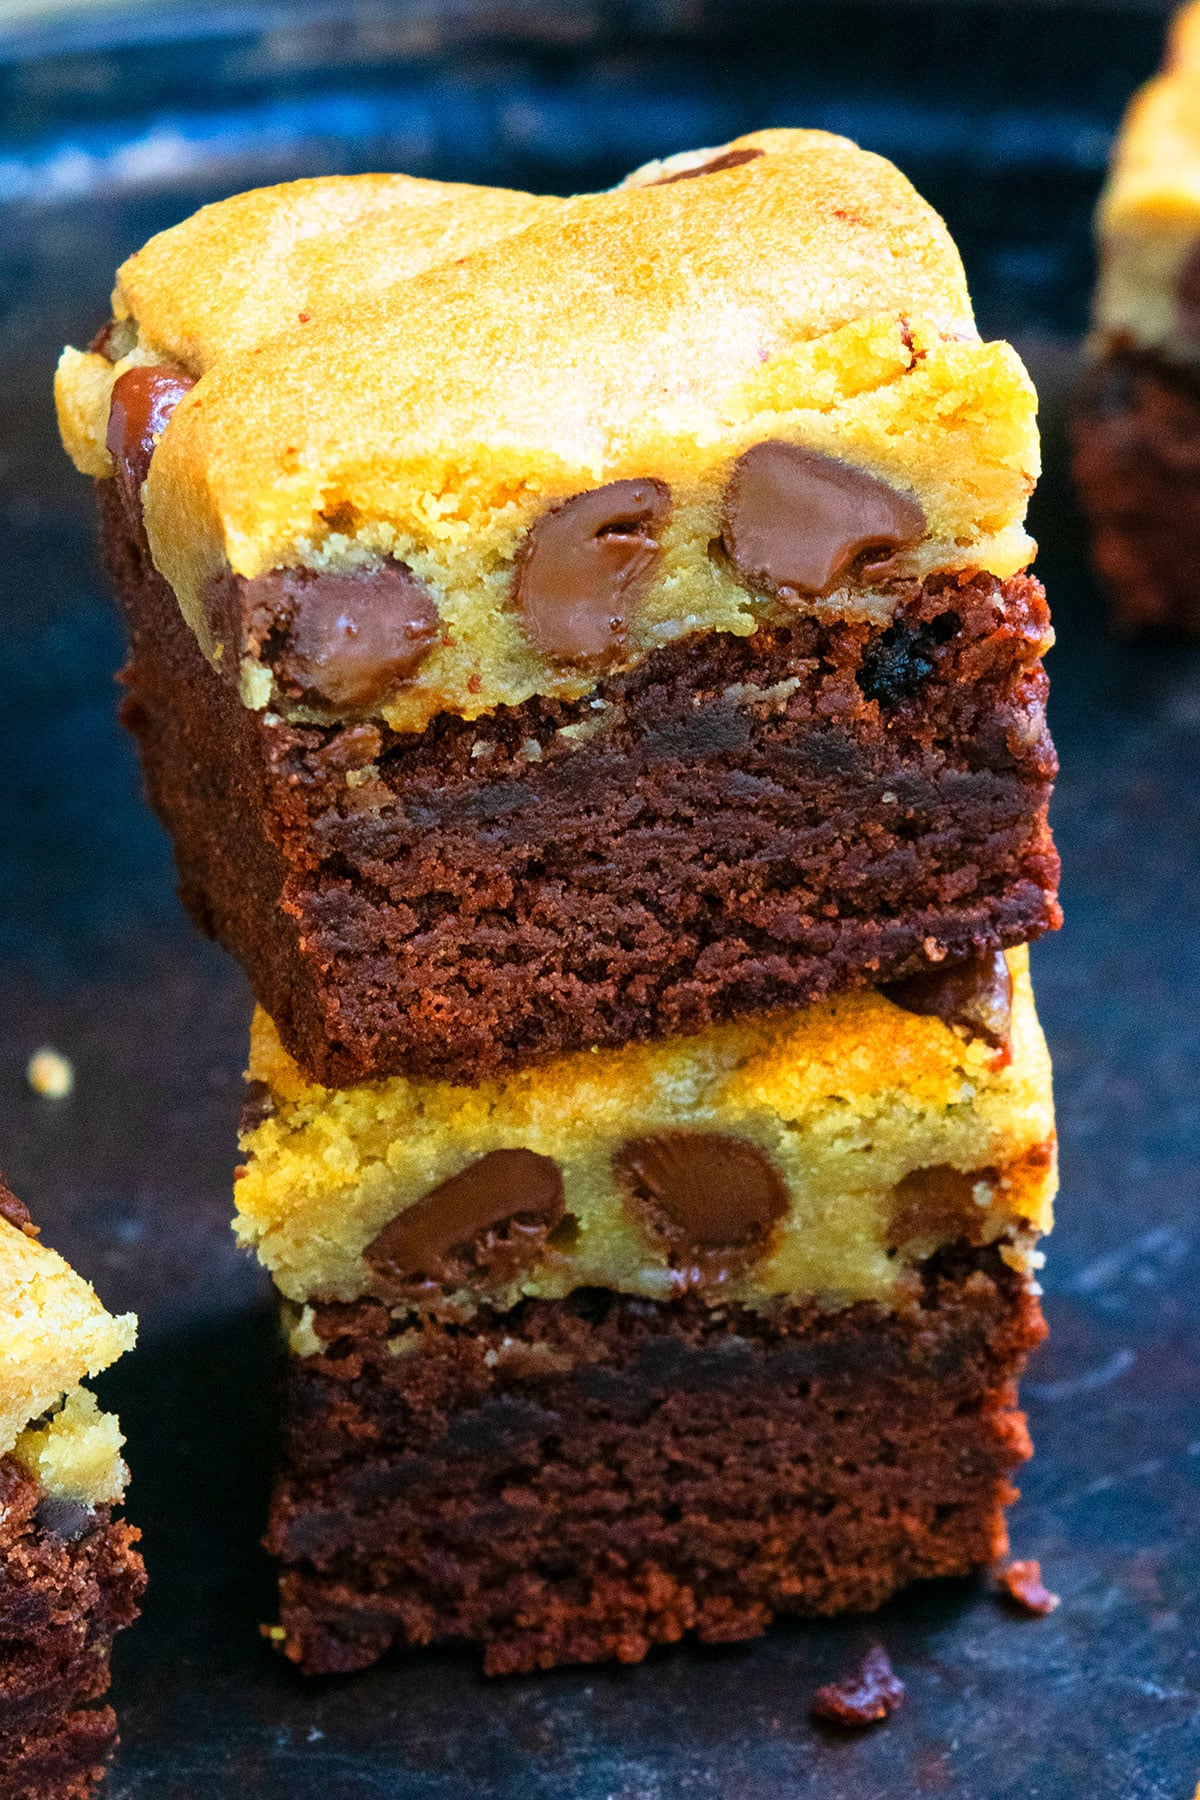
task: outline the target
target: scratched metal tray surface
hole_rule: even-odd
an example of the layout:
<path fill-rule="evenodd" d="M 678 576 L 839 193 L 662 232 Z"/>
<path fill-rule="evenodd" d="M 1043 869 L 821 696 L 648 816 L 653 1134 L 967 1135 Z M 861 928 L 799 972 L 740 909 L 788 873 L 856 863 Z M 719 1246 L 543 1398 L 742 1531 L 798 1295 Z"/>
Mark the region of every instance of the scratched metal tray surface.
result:
<path fill-rule="evenodd" d="M 140 1348 L 100 1384 L 128 1428 L 132 1518 L 142 1527 L 151 1582 L 143 1619 L 115 1657 L 123 1746 L 109 1786 L 114 1800 L 458 1800 L 776 1800 L 967 1796 L 971 1800 L 1190 1800 L 1200 1761 L 1200 653 L 1171 646 L 1124 648 L 1105 637 L 1064 470 L 1063 418 L 1091 276 L 1086 223 L 1122 98 L 1157 58 L 1162 8 L 1039 4 L 601 4 L 430 4 L 157 8 L 0 24 L 0 685 L 0 1161 L 57 1243 L 117 1306 L 141 1313 Z M 1043 1622 L 1006 1615 L 983 1583 L 941 1583 L 907 1595 L 870 1620 L 782 1625 L 743 1649 L 663 1651 L 635 1670 L 599 1668 L 486 1684 L 469 1655 L 407 1656 L 351 1680 L 304 1685 L 263 1646 L 256 1627 L 272 1613 L 271 1573 L 258 1546 L 270 1465 L 274 1348 L 266 1284 L 234 1251 L 226 1226 L 248 996 L 239 972 L 182 919 L 164 839 L 140 800 L 134 760 L 114 718 L 119 635 L 94 564 L 87 490 L 57 451 L 48 393 L 54 354 L 102 319 L 113 266 L 151 232 L 222 192 L 303 172 L 381 167 L 566 190 L 606 182 L 640 159 L 765 123 L 815 123 L 846 131 L 897 159 L 945 212 L 966 256 L 983 328 L 1017 338 L 1043 390 L 1048 464 L 1033 523 L 1056 614 L 1053 720 L 1064 767 L 1055 807 L 1068 927 L 1034 952 L 1040 1004 L 1057 1063 L 1064 1190 L 1044 1282 L 1052 1334 L 1024 1388 L 1037 1449 L 1011 1522 L 1017 1552 L 1039 1557 L 1063 1606 Z M 906 1705 L 887 1726 L 849 1740 L 818 1732 L 806 1717 L 812 1692 L 878 1638 L 908 1685 Z M 27 1055 L 49 1042 L 73 1058 L 78 1084 L 66 1102 L 37 1099 L 23 1079 Z"/>

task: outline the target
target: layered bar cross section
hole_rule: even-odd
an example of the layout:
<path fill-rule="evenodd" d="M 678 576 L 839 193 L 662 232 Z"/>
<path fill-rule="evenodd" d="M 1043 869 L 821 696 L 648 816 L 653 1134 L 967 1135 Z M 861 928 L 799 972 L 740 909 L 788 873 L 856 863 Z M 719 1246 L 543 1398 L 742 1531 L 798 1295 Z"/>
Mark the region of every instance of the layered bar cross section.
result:
<path fill-rule="evenodd" d="M 1189 4 L 1173 20 L 1164 69 L 1134 97 L 1120 128 L 1096 223 L 1099 263 L 1088 371 L 1081 388 L 1074 423 L 1074 471 L 1091 526 L 1094 563 L 1112 596 L 1114 621 L 1121 630 L 1200 633 L 1200 10 Z"/>
<path fill-rule="evenodd" d="M 867 993 L 651 1046 L 577 1055 L 474 1088 L 400 1078 L 331 1091 L 302 1076 L 264 1016 L 255 1023 L 237 1221 L 287 1297 L 284 1456 L 267 1542 L 282 1560 L 280 1641 L 310 1673 L 362 1667 L 394 1644 L 473 1640 L 493 1673 L 614 1655 L 630 1661 L 691 1629 L 712 1642 L 755 1634 L 774 1613 L 875 1606 L 914 1576 L 966 1572 L 999 1554 L 1011 1470 L 1028 1452 L 1014 1384 L 1042 1329 L 1033 1275 L 1056 1181 L 1048 1063 L 1021 950 L 931 992 Z"/>
<path fill-rule="evenodd" d="M 171 832 L 190 910 L 237 954 L 292 1054 L 328 1083 L 399 1073 L 478 1079 L 567 1051 L 687 1031 L 1022 942 L 1058 924 L 1057 864 L 1045 817 L 1055 761 L 1043 718 L 1049 622 L 1022 519 L 1038 465 L 1033 389 L 1012 349 L 978 339 L 958 258 L 941 222 L 890 165 L 822 132 L 761 132 L 683 168 L 652 166 L 615 192 L 560 201 L 448 188 L 436 206 L 404 185 L 307 184 L 223 203 L 157 239 L 120 273 L 111 332 L 94 352 L 66 354 L 58 381 L 64 440 L 98 481 L 107 554 L 130 630 L 127 719 L 139 740 L 151 799 Z M 370 222 L 343 252 L 329 217 L 355 205 Z M 247 299 L 245 261 L 258 233 L 268 245 L 261 287 Z M 227 272 L 217 253 L 231 235 L 244 245 Z"/>
<path fill-rule="evenodd" d="M 26 1208 L 0 1183 L 0 1800 L 86 1800 L 103 1775 L 117 1741 L 115 1714 L 100 1702 L 109 1685 L 109 1655 L 114 1634 L 134 1620 L 145 1579 L 136 1530 L 113 1516 L 127 1483 L 119 1426 L 83 1384 L 132 1346 L 137 1323 L 131 1315 L 112 1317 L 86 1283 L 55 1253 L 40 1244 Z"/>

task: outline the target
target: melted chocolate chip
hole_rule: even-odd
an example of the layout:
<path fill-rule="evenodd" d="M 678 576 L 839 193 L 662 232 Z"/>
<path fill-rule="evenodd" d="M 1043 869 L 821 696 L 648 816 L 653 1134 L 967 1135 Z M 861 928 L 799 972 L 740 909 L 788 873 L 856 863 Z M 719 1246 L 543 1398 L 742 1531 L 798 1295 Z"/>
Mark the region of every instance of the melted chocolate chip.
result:
<path fill-rule="evenodd" d="M 667 1245 L 672 1267 L 683 1272 L 688 1285 L 724 1280 L 763 1252 L 771 1229 L 786 1212 L 789 1199 L 783 1181 L 764 1153 L 745 1141 L 722 1134 L 693 1131 L 670 1131 L 627 1141 L 617 1154 L 616 1165 L 643 1207 L 655 1236 Z"/>
<path fill-rule="evenodd" d="M 17 1198 L 0 1178 L 0 1217 L 28 1237 L 35 1238 L 39 1235 L 38 1228 L 34 1225 L 28 1209 L 22 1201 Z"/>
<path fill-rule="evenodd" d="M 247 1082 L 238 1121 L 237 1134 L 240 1139 L 249 1136 L 274 1114 L 276 1109 L 271 1089 L 266 1082 L 255 1079 Z"/>
<path fill-rule="evenodd" d="M 845 1727 L 858 1728 L 886 1719 L 902 1702 L 905 1692 L 904 1683 L 895 1675 L 885 1650 L 877 1644 L 869 1650 L 858 1670 L 841 1682 L 827 1684 L 818 1690 L 811 1708 L 812 1716 L 820 1721 Z"/>
<path fill-rule="evenodd" d="M 493 1252 L 497 1246 L 480 1242 L 502 1231 L 518 1251 L 526 1252 L 562 1219 L 564 1191 L 561 1173 L 552 1159 L 521 1148 L 492 1151 L 443 1182 L 387 1224 L 363 1252 L 365 1263 L 392 1289 L 423 1281 L 457 1286 L 478 1259 L 473 1253 L 480 1248 Z"/>
<path fill-rule="evenodd" d="M 964 1172 L 944 1163 L 911 1170 L 893 1189 L 888 1234 L 888 1247 L 899 1247 L 917 1240 L 933 1239 L 940 1243 L 960 1240 L 974 1245 L 982 1241 L 982 1229 L 987 1215 L 976 1199 L 976 1187 L 983 1182 L 994 1192 L 998 1175 L 994 1167 Z"/>
<path fill-rule="evenodd" d="M 752 147 L 728 150 L 707 162 L 663 177 L 650 185 L 654 186 L 665 185 L 698 178 L 741 166 L 762 157 L 764 153 L 761 149 Z"/>
<path fill-rule="evenodd" d="M 38 1525 L 64 1542 L 73 1543 L 83 1536 L 95 1520 L 95 1509 L 83 1501 L 46 1494 L 38 1503 L 34 1516 Z"/>
<path fill-rule="evenodd" d="M 894 1004 L 921 1016 L 934 1016 L 997 1049 L 1006 1047 L 1010 1036 L 1013 983 L 1003 951 L 983 952 L 958 963 L 937 965 L 901 981 L 884 986 L 882 991 Z"/>
<path fill-rule="evenodd" d="M 159 365 L 137 365 L 126 370 L 113 384 L 105 442 L 114 462 L 116 478 L 127 505 L 136 514 L 140 509 L 142 486 L 147 476 L 154 449 L 175 408 L 195 383 L 194 378 L 170 367 Z"/>
<path fill-rule="evenodd" d="M 915 696 L 937 666 L 937 650 L 951 640 L 960 629 L 961 621 L 957 613 L 950 611 L 929 621 L 913 624 L 898 620 L 870 643 L 863 655 L 857 677 L 858 685 L 865 698 L 886 708 L 895 706 Z"/>
<path fill-rule="evenodd" d="M 247 610 L 278 621 L 268 641 L 268 659 L 284 692 L 320 705 L 358 709 L 380 703 L 397 684 L 413 676 L 439 635 L 437 607 L 425 586 L 402 563 L 390 562 L 358 572 L 319 572 L 296 568 L 276 570 L 243 583 L 243 604 Z"/>
<path fill-rule="evenodd" d="M 514 592 L 526 636 L 533 648 L 549 658 L 570 662 L 599 663 L 612 659 L 623 649 L 629 616 L 650 582 L 660 554 L 657 536 L 666 520 L 670 502 L 669 488 L 660 481 L 647 478 L 617 481 L 572 497 L 539 520 L 529 533 L 518 560 Z"/>
<path fill-rule="evenodd" d="M 750 447 L 737 461 L 725 495 L 722 538 L 728 556 L 746 584 L 786 602 L 829 592 L 869 552 L 877 559 L 912 545 L 925 533 L 925 515 L 918 503 L 867 472 L 818 451 L 771 439 Z"/>

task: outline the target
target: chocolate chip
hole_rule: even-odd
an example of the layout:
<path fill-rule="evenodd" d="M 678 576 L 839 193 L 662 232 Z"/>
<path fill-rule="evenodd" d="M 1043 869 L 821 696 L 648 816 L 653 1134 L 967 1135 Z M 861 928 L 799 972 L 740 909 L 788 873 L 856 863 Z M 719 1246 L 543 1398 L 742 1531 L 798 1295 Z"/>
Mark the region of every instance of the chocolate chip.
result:
<path fill-rule="evenodd" d="M 72 1543 L 81 1538 L 94 1522 L 95 1512 L 93 1507 L 79 1500 L 46 1494 L 38 1503 L 34 1516 L 38 1526 L 65 1542 Z"/>
<path fill-rule="evenodd" d="M 393 561 L 355 572 L 320 572 L 298 568 L 276 570 L 243 583 L 242 602 L 245 610 L 274 619 L 276 626 L 267 639 L 267 657 L 284 692 L 315 704 L 358 709 L 379 703 L 399 683 L 413 676 L 438 636 L 438 614 L 432 595 L 405 565 Z"/>
<path fill-rule="evenodd" d="M 994 1192 L 998 1177 L 995 1167 L 963 1172 L 947 1164 L 935 1164 L 911 1171 L 894 1186 L 887 1239 L 889 1247 L 899 1247 L 917 1240 L 932 1238 L 938 1242 L 959 1241 L 976 1244 L 982 1241 L 982 1229 L 987 1215 L 976 1199 L 976 1188 L 983 1182 Z"/>
<path fill-rule="evenodd" d="M 275 1102 L 269 1085 L 263 1081 L 254 1079 L 247 1081 L 238 1121 L 237 1134 L 239 1138 L 248 1137 L 276 1112 Z"/>
<path fill-rule="evenodd" d="M 997 1049 L 1005 1047 L 1010 1036 L 1013 983 L 1003 951 L 997 950 L 977 954 L 957 963 L 937 965 L 898 982 L 885 985 L 881 991 L 895 1004 L 917 1015 L 938 1017 L 950 1027 L 957 1027 Z"/>
<path fill-rule="evenodd" d="M 814 1719 L 846 1727 L 858 1728 L 886 1719 L 903 1701 L 905 1690 L 903 1682 L 895 1675 L 885 1650 L 876 1644 L 867 1653 L 859 1669 L 843 1681 L 822 1686 L 814 1698 L 811 1710 Z"/>
<path fill-rule="evenodd" d="M 561 1173 L 552 1159 L 522 1148 L 491 1151 L 439 1185 L 390 1221 L 362 1253 L 368 1266 L 390 1286 L 402 1286 L 422 1278 L 435 1282 L 458 1281 L 470 1263 L 473 1241 L 502 1228 L 516 1227 L 519 1244 L 522 1226 L 540 1241 L 563 1217 L 564 1188 Z"/>
<path fill-rule="evenodd" d="M 128 507 L 135 513 L 140 511 L 142 486 L 147 476 L 155 446 L 177 405 L 195 384 L 193 377 L 165 365 L 138 365 L 126 370 L 113 384 L 105 442 L 114 462 L 116 478 Z"/>
<path fill-rule="evenodd" d="M 764 1250 L 771 1228 L 787 1212 L 788 1196 L 785 1184 L 765 1154 L 747 1141 L 722 1134 L 693 1131 L 670 1131 L 626 1141 L 617 1154 L 614 1165 L 643 1207 L 654 1234 L 668 1247 L 672 1267 L 684 1273 L 689 1285 L 725 1280 Z"/>
<path fill-rule="evenodd" d="M 764 152 L 759 148 L 746 147 L 730 150 L 699 166 L 687 168 L 663 177 L 649 186 L 668 185 L 713 174 L 744 165 L 763 156 Z"/>
<path fill-rule="evenodd" d="M 725 494 L 722 541 L 735 568 L 748 586 L 772 594 L 785 603 L 829 592 L 869 552 L 877 559 L 913 544 L 925 533 L 925 515 L 917 502 L 859 468 L 817 451 L 775 439 L 752 446 L 737 461 Z"/>
<path fill-rule="evenodd" d="M 957 613 L 950 611 L 929 621 L 913 624 L 899 619 L 871 641 L 864 653 L 857 676 L 858 685 L 865 699 L 878 702 L 882 707 L 893 707 L 914 696 L 936 669 L 938 649 L 952 639 L 960 629 L 961 621 Z"/>
<path fill-rule="evenodd" d="M 617 481 L 574 496 L 544 516 L 530 531 L 517 561 L 515 593 L 526 637 L 534 648 L 547 657 L 568 662 L 599 663 L 613 659 L 624 647 L 629 615 L 651 581 L 660 553 L 657 537 L 669 513 L 670 491 L 664 482 L 648 478 Z"/>
<path fill-rule="evenodd" d="M 28 1209 L 23 1202 L 15 1196 L 0 1177 L 0 1216 L 24 1235 L 35 1239 L 39 1234 L 39 1229 L 34 1225 Z"/>

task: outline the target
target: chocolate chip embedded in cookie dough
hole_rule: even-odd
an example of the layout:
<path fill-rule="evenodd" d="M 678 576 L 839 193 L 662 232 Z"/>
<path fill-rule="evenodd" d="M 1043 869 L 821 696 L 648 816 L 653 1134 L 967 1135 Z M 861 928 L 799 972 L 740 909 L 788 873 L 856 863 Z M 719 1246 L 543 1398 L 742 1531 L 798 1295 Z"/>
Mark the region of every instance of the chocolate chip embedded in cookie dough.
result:
<path fill-rule="evenodd" d="M 536 1228 L 542 1236 L 563 1218 L 564 1191 L 561 1172 L 553 1160 L 525 1148 L 491 1151 L 439 1185 L 388 1223 L 362 1253 L 367 1265 L 389 1285 L 400 1286 L 423 1278 L 437 1282 L 455 1278 L 455 1266 L 476 1240 L 497 1229 L 515 1224 Z"/>
<path fill-rule="evenodd" d="M 893 1003 L 914 1014 L 939 1017 L 946 1025 L 959 1027 L 997 1049 L 1007 1046 L 1010 1033 L 1013 990 L 1012 978 L 1002 950 L 981 953 L 954 964 L 936 966 L 901 981 L 886 985 L 882 990 Z"/>
<path fill-rule="evenodd" d="M 137 365 L 126 370 L 113 384 L 106 433 L 106 446 L 114 461 L 115 475 L 127 504 L 135 513 L 140 507 L 140 496 L 156 444 L 177 405 L 196 383 L 193 377 L 166 365 Z"/>
<path fill-rule="evenodd" d="M 828 593 L 869 552 L 879 560 L 915 543 L 924 533 L 926 520 L 920 504 L 865 471 L 817 451 L 771 439 L 753 446 L 737 460 L 724 499 L 722 541 L 730 560 L 747 585 L 785 601 Z"/>
<path fill-rule="evenodd" d="M 999 1175 L 994 1167 L 965 1172 L 946 1164 L 934 1164 L 908 1172 L 893 1188 L 887 1241 L 890 1247 L 930 1239 L 940 1243 L 959 1239 L 978 1245 L 989 1210 L 977 1197 L 981 1186 L 986 1198 L 994 1195 Z"/>
<path fill-rule="evenodd" d="M 696 167 L 690 167 L 662 177 L 650 186 L 661 186 L 698 178 L 738 167 L 762 157 L 764 153 L 760 148 L 744 147 L 727 151 Z"/>
<path fill-rule="evenodd" d="M 750 1143 L 724 1134 L 693 1131 L 670 1131 L 626 1141 L 617 1154 L 616 1166 L 644 1208 L 655 1235 L 667 1243 L 673 1266 L 687 1270 L 690 1283 L 724 1279 L 763 1251 L 771 1229 L 785 1213 L 789 1202 L 785 1185 L 765 1154 Z"/>
<path fill-rule="evenodd" d="M 653 576 L 660 553 L 658 537 L 669 511 L 670 491 L 664 482 L 648 478 L 622 480 L 576 495 L 544 516 L 531 530 L 519 555 L 515 583 L 515 597 L 526 637 L 534 649 L 552 659 L 580 663 L 602 663 L 621 653 L 630 616 Z"/>
<path fill-rule="evenodd" d="M 389 562 L 357 572 L 319 572 L 301 569 L 279 569 L 244 583 L 242 604 L 255 615 L 277 618 L 284 634 L 282 647 L 271 656 L 271 667 L 284 690 L 318 705 L 359 709 L 379 703 L 400 682 L 413 676 L 438 636 L 438 610 L 426 587 L 401 563 Z"/>

